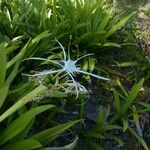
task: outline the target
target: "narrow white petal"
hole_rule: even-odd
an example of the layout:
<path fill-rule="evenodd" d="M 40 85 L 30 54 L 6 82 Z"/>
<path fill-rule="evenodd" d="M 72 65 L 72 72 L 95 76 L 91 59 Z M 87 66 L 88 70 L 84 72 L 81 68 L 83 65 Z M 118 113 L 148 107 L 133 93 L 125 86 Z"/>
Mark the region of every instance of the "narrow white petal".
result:
<path fill-rule="evenodd" d="M 94 55 L 92 52 L 91 54 L 87 54 L 80 57 L 76 60 L 75 59 L 75 63 L 85 57 L 89 56 Z"/>
<path fill-rule="evenodd" d="M 45 71 L 34 74 L 23 74 L 21 75 L 32 77 L 39 76 L 50 75 L 58 72 L 62 70 L 60 69 L 61 70 L 51 71 Z"/>
<path fill-rule="evenodd" d="M 87 72 L 83 70 L 78 70 L 79 73 L 81 73 L 89 75 L 99 79 L 106 80 L 107 80 L 107 81 L 111 79 L 100 76 Z"/>
<path fill-rule="evenodd" d="M 63 67 L 60 63 L 56 61 L 43 58 L 35 57 L 30 57 L 32 58 L 27 58 L 22 61 L 30 60 L 34 60 L 47 61 L 58 65 L 62 67 Z"/>
<path fill-rule="evenodd" d="M 55 39 L 58 44 L 59 44 L 63 51 L 64 55 L 64 59 L 66 62 L 67 57 L 66 59 L 66 53 L 63 46 L 62 45 L 57 39 L 56 37 Z"/>

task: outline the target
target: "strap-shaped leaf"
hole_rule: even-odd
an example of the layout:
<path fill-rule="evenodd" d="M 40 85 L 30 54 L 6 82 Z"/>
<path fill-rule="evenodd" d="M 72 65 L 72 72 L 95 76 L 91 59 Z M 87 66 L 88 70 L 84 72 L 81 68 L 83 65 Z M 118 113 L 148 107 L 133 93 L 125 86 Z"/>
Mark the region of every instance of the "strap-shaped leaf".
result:
<path fill-rule="evenodd" d="M 42 85 L 40 85 L 37 87 L 29 93 L 19 100 L 5 112 L 0 116 L 0 122 L 2 122 L 2 121 L 13 113 L 20 108 L 30 101 L 39 98 L 37 97 L 41 97 L 42 94 L 46 91 L 46 87 Z"/>
<path fill-rule="evenodd" d="M 123 120 L 123 132 L 124 132 L 128 129 L 129 125 L 129 124 L 128 120 L 124 119 Z"/>
<path fill-rule="evenodd" d="M 136 139 L 140 142 L 145 149 L 145 150 L 149 150 L 149 149 L 143 138 L 138 135 L 130 126 L 129 129 L 130 131 Z"/>
<path fill-rule="evenodd" d="M 14 121 L 1 133 L 0 138 L 0 145 L 1 145 L 8 141 L 9 140 L 10 140 L 22 131 L 35 116 L 55 106 L 53 105 L 43 105 L 45 106 L 40 106 L 32 109 L 28 111 Z"/>
<path fill-rule="evenodd" d="M 1 107 L 2 106 L 4 102 L 6 97 L 7 97 L 8 89 L 9 89 L 9 85 L 7 83 L 7 85 L 0 89 L 0 109 Z"/>
<path fill-rule="evenodd" d="M 135 13 L 131 13 L 133 14 L 130 14 L 122 19 L 115 25 L 111 28 L 110 29 L 106 34 L 105 33 L 104 40 L 105 40 L 112 34 L 120 28 L 123 26 L 121 25 L 124 25 L 128 20 L 128 19 L 132 17 Z"/>
<path fill-rule="evenodd" d="M 106 25 L 108 25 L 108 23 L 112 15 L 114 9 L 113 8 L 109 8 L 108 10 L 108 14 L 107 12 L 106 14 L 102 20 L 98 29 L 100 31 L 106 30 L 105 29 Z"/>
<path fill-rule="evenodd" d="M 49 129 L 47 129 L 41 132 L 36 134 L 31 137 L 32 139 L 36 139 L 37 140 L 44 145 L 48 144 L 49 143 L 57 137 L 66 130 L 77 123 L 81 121 L 82 120 L 74 120 L 76 121 L 72 121 L 68 123 L 63 124 L 53 127 Z"/>
<path fill-rule="evenodd" d="M 18 142 L 6 145 L 5 147 L 0 150 L 28 150 L 35 149 L 43 146 L 36 140 L 34 139 L 26 139 L 24 140 L 18 141 Z"/>
<path fill-rule="evenodd" d="M 6 56 L 6 50 L 5 49 L 7 45 L 7 43 L 1 43 L 0 46 L 0 88 L 3 87 L 4 81 L 5 81 L 6 67 L 7 63 Z"/>
<path fill-rule="evenodd" d="M 28 46 L 30 42 L 30 39 L 26 44 L 16 56 L 7 63 L 7 69 L 11 67 L 13 64 L 18 63 L 16 64 L 20 63 L 20 62 L 23 58 L 27 49 Z"/>
<path fill-rule="evenodd" d="M 101 46 L 108 47 L 116 47 L 120 48 L 122 47 L 118 44 L 113 42 L 107 42 L 105 43 Z"/>
<path fill-rule="evenodd" d="M 121 106 L 121 105 L 118 91 L 115 89 L 113 90 L 114 94 L 115 106 L 117 110 L 117 111 L 119 115 L 121 111 L 120 112 Z"/>
<path fill-rule="evenodd" d="M 133 102 L 138 94 L 140 89 L 141 89 L 142 85 L 143 85 L 144 79 L 141 79 L 138 83 L 134 85 L 131 91 L 127 97 L 126 101 L 127 102 L 123 104 L 121 108 L 121 113 L 122 115 L 126 113 L 126 112 L 129 108 L 130 106 Z"/>
<path fill-rule="evenodd" d="M 45 31 L 36 36 L 31 42 L 33 43 L 31 44 L 37 43 L 42 39 L 51 35 L 51 32 L 50 34 L 48 30 L 46 31 Z"/>
<path fill-rule="evenodd" d="M 138 133 L 140 136 L 143 136 L 143 131 L 140 126 L 140 124 L 138 112 L 135 106 L 133 104 L 133 116 L 134 122 L 136 126 Z"/>

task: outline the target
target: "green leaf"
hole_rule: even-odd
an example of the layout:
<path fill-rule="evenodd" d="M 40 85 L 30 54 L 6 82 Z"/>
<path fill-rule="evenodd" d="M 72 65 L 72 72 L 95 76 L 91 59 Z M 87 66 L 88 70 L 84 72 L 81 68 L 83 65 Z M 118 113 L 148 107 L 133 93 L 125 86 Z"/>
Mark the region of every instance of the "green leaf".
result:
<path fill-rule="evenodd" d="M 143 139 L 141 138 L 143 137 L 141 137 L 130 127 L 128 128 L 133 135 L 142 145 L 145 149 L 145 150 L 149 150 L 148 146 L 147 145 Z"/>
<path fill-rule="evenodd" d="M 143 102 L 139 102 L 137 103 L 145 107 L 150 111 L 150 104 L 148 104 Z"/>
<path fill-rule="evenodd" d="M 123 146 L 123 141 L 119 138 L 115 136 L 109 136 L 108 138 L 115 140 L 122 148 Z"/>
<path fill-rule="evenodd" d="M 36 86 L 33 81 L 27 81 L 29 82 L 25 83 L 22 82 L 15 87 L 17 88 L 9 90 L 9 96 L 13 97 L 15 99 L 20 99 L 18 98 L 22 97 L 34 89 Z"/>
<path fill-rule="evenodd" d="M 3 146 L 5 147 L 0 150 L 29 150 L 39 148 L 43 146 L 36 140 L 34 139 L 24 139 L 26 140 L 22 140 L 15 143 L 9 144 L 8 144 L 5 146 Z"/>
<path fill-rule="evenodd" d="M 1 108 L 6 98 L 8 93 L 9 85 L 8 84 L 6 85 L 2 88 L 0 90 L 0 108 Z"/>
<path fill-rule="evenodd" d="M 51 32 L 50 34 L 48 29 L 47 31 L 45 31 L 36 36 L 32 41 L 32 44 L 37 43 L 42 39 L 51 35 Z"/>
<path fill-rule="evenodd" d="M 121 89 L 124 95 L 127 97 L 128 95 L 127 91 L 125 89 L 122 84 L 118 79 L 117 82 L 117 83 Z"/>
<path fill-rule="evenodd" d="M 16 63 L 17 64 L 21 63 L 19 62 L 23 59 L 23 55 L 24 56 L 28 46 L 30 42 L 30 39 L 26 44 L 16 56 L 7 63 L 7 69 L 11 67 L 12 65 Z"/>
<path fill-rule="evenodd" d="M 94 58 L 89 58 L 89 67 L 90 71 L 93 71 L 95 68 L 96 59 Z"/>
<path fill-rule="evenodd" d="M 104 39 L 105 40 L 112 34 L 119 29 L 120 29 L 121 26 L 125 24 L 128 20 L 130 18 L 135 14 L 135 12 L 127 16 L 122 19 L 116 24 L 105 34 Z"/>
<path fill-rule="evenodd" d="M 100 43 L 90 43 L 89 45 L 91 46 L 100 47 L 103 45 Z"/>
<path fill-rule="evenodd" d="M 22 140 L 28 136 L 29 135 L 27 135 L 33 124 L 35 120 L 35 118 L 33 118 L 24 129 L 11 140 L 12 143 L 19 141 L 17 140 Z"/>
<path fill-rule="evenodd" d="M 76 121 L 72 121 L 68 123 L 63 124 L 53 127 L 49 129 L 47 129 L 43 131 L 32 136 L 31 138 L 34 139 L 38 140 L 41 144 L 42 142 L 42 145 L 45 145 L 49 143 L 57 137 L 66 130 L 77 123 L 81 121 L 82 120 L 74 120 Z"/>
<path fill-rule="evenodd" d="M 0 46 L 0 67 L 1 65 L 0 70 L 0 88 L 2 88 L 5 80 L 6 70 L 7 61 L 6 54 L 6 49 L 5 49 L 7 45 L 7 43 L 1 43 Z"/>
<path fill-rule="evenodd" d="M 10 84 L 14 79 L 18 72 L 18 70 L 20 63 L 21 60 L 18 60 L 18 63 L 17 61 L 14 67 L 10 73 L 10 75 L 8 77 L 5 82 L 5 86 L 6 84 Z"/>
<path fill-rule="evenodd" d="M 0 138 L 0 145 L 4 144 L 6 142 L 14 137 L 22 131 L 35 116 L 55 106 L 53 105 L 43 105 L 45 106 L 40 106 L 32 109 L 28 111 L 22 115 L 14 121 L 1 133 Z"/>
<path fill-rule="evenodd" d="M 20 46 L 17 45 L 13 46 L 6 48 L 7 54 L 9 54 L 18 49 L 19 47 Z"/>
<path fill-rule="evenodd" d="M 117 125 L 113 125 L 109 124 L 107 125 L 103 125 L 103 126 L 99 128 L 100 127 L 95 128 L 99 131 L 106 131 L 116 129 L 123 129 L 119 126 Z"/>
<path fill-rule="evenodd" d="M 115 88 L 113 91 L 114 92 L 115 106 L 117 110 L 118 114 L 122 113 L 121 112 L 121 107 L 119 95 L 117 91 L 116 90 Z"/>
<path fill-rule="evenodd" d="M 131 105 L 138 94 L 144 82 L 144 79 L 141 79 L 138 83 L 134 85 L 131 91 L 127 97 L 126 102 L 122 105 L 121 110 L 121 114 L 124 115 L 129 108 L 130 106 Z"/>
<path fill-rule="evenodd" d="M 103 107 L 101 105 L 99 108 L 99 112 L 97 120 L 97 124 L 99 127 L 104 125 L 106 121 L 106 113 Z"/>
<path fill-rule="evenodd" d="M 142 131 L 140 126 L 138 113 L 136 108 L 137 107 L 133 106 L 133 118 L 138 132 L 142 137 Z"/>
<path fill-rule="evenodd" d="M 113 8 L 109 8 L 107 13 L 106 14 L 103 18 L 103 20 L 102 20 L 98 29 L 98 31 L 103 31 L 105 28 L 107 24 L 108 26 L 108 22 L 112 15 L 114 9 Z"/>
<path fill-rule="evenodd" d="M 88 32 L 84 33 L 81 37 L 80 36 L 77 40 L 78 43 L 84 42 L 89 39 L 94 35 L 92 32 Z"/>
<path fill-rule="evenodd" d="M 121 48 L 121 46 L 119 44 L 111 42 L 106 42 L 108 43 L 105 43 L 101 46 L 110 47 L 116 47 Z"/>
<path fill-rule="evenodd" d="M 23 97 L 19 100 L 5 112 L 0 116 L 0 122 L 1 122 L 17 110 L 23 106 L 30 101 L 36 99 L 41 98 L 42 95 L 45 94 L 47 88 L 45 86 L 41 85 L 40 85 L 37 87 L 29 93 Z"/>
<path fill-rule="evenodd" d="M 86 137 L 96 138 L 101 139 L 105 139 L 105 136 L 99 133 L 95 132 L 92 130 L 88 131 L 83 135 Z"/>
<path fill-rule="evenodd" d="M 124 132 L 128 129 L 129 125 L 128 120 L 124 119 L 123 120 L 123 132 Z"/>
<path fill-rule="evenodd" d="M 78 137 L 76 136 L 72 143 L 69 144 L 61 147 L 54 147 L 50 148 L 52 147 L 44 148 L 44 150 L 73 150 L 76 146 L 78 141 Z"/>
<path fill-rule="evenodd" d="M 137 66 L 138 64 L 138 62 L 137 62 L 131 61 L 133 62 L 126 62 L 117 64 L 119 68 L 120 67 L 124 67 Z"/>

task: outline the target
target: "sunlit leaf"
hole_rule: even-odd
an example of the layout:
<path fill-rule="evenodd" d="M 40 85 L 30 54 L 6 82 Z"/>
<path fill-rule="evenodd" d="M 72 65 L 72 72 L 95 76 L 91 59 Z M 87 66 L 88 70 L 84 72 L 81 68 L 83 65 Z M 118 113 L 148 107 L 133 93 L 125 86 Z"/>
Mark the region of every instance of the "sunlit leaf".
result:
<path fill-rule="evenodd" d="M 5 80 L 6 70 L 7 61 L 6 54 L 6 49 L 5 49 L 7 45 L 7 43 L 1 43 L 0 46 L 0 88 L 2 88 Z"/>
<path fill-rule="evenodd" d="M 129 19 L 130 18 L 136 13 L 132 13 L 128 15 L 122 19 L 111 28 L 110 29 L 105 35 L 104 38 L 105 41 L 109 36 L 122 27 L 122 25 L 124 25 Z"/>
<path fill-rule="evenodd" d="M 17 110 L 23 106 L 30 101 L 35 100 L 33 99 L 41 98 L 41 96 L 44 97 L 41 95 L 39 95 L 46 91 L 46 87 L 42 85 L 39 86 L 23 97 L 19 100 L 5 112 L 0 116 L 0 122 L 1 122 L 6 118 L 12 114 Z"/>
<path fill-rule="evenodd" d="M 38 141 L 44 145 L 48 144 L 49 143 L 57 137 L 66 130 L 71 127 L 77 123 L 81 121 L 82 120 L 74 120 L 76 121 L 72 121 L 68 123 L 58 125 L 58 126 L 53 127 L 49 129 L 47 129 L 32 136 L 31 138 L 34 139 L 38 140 Z"/>
<path fill-rule="evenodd" d="M 123 104 L 121 108 L 121 111 L 122 115 L 126 113 L 126 112 L 129 108 L 130 106 L 133 102 L 137 96 L 143 84 L 144 80 L 145 79 L 141 79 L 138 83 L 134 85 L 131 91 L 127 97 L 126 101 L 127 102 Z"/>
<path fill-rule="evenodd" d="M 40 106 L 32 109 L 28 111 L 22 115 L 14 121 L 1 133 L 0 138 L 0 145 L 3 144 L 14 137 L 22 131 L 35 116 L 55 106 L 53 105 L 47 105 L 43 106 Z"/>
<path fill-rule="evenodd" d="M 5 146 L 3 146 L 5 147 L 0 150 L 27 150 L 34 149 L 42 147 L 42 146 L 37 140 L 33 139 L 24 139 L 26 140 L 22 140 L 15 143 L 9 144 Z"/>
<path fill-rule="evenodd" d="M 0 89 L 0 109 L 1 107 L 2 106 L 4 102 L 6 97 L 7 97 L 9 87 L 8 83 L 7 85 Z"/>

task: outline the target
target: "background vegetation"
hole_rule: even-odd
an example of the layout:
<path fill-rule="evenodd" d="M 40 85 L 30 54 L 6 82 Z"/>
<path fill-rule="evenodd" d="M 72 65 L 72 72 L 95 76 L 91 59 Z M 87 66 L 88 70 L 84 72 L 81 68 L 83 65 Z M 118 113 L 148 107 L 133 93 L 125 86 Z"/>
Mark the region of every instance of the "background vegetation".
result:
<path fill-rule="evenodd" d="M 150 43 L 150 5 L 148 0 L 142 1 L 93 0 L 1 0 L 0 3 L 0 150 L 21 150 L 38 149 L 69 150 L 74 149 L 81 150 L 97 150 L 104 149 L 108 150 L 115 149 L 142 149 L 149 150 L 150 140 L 150 103 L 149 95 L 150 93 L 149 83 L 150 73 L 150 51 L 149 47 Z M 86 75 L 80 74 L 74 78 L 80 86 L 78 99 L 76 99 L 75 88 L 69 77 L 59 74 L 34 77 L 28 77 L 23 75 L 24 73 L 33 74 L 45 70 L 54 70 L 56 66 L 46 61 L 23 61 L 25 58 L 38 57 L 46 58 L 50 60 L 60 60 L 63 56 L 62 49 L 55 39 L 56 37 L 65 49 L 65 51 L 70 53 L 71 60 L 75 60 L 79 57 L 89 53 L 95 54 L 82 60 L 79 67 L 86 71 L 112 79 L 109 81 L 103 81 Z"/>

